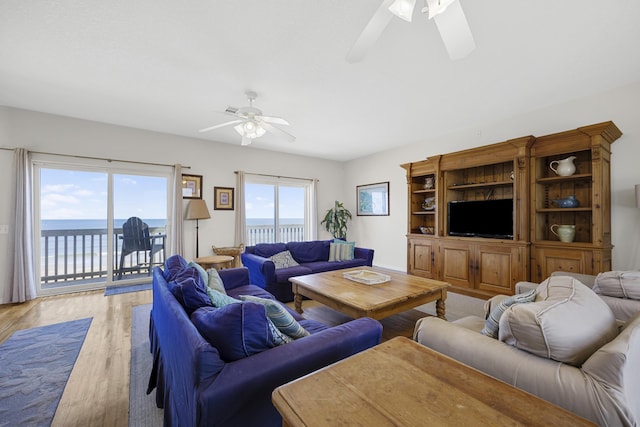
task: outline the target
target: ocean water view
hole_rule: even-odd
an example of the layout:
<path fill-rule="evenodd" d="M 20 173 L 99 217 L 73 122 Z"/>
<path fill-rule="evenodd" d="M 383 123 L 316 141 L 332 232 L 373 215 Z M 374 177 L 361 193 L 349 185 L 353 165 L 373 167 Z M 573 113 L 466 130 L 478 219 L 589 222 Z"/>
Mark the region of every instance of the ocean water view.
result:
<path fill-rule="evenodd" d="M 74 230 L 97 229 L 107 229 L 107 219 L 43 219 L 41 222 L 41 230 Z M 167 219 L 141 219 L 151 228 L 162 228 L 166 227 Z M 127 218 L 123 219 L 114 219 L 114 228 L 121 228 Z"/>
<path fill-rule="evenodd" d="M 45 219 L 41 221 L 41 230 L 73 230 L 96 229 L 107 229 L 107 219 Z M 270 225 L 274 223 L 274 219 L 264 218 L 247 218 L 246 222 L 248 226 L 253 226 Z M 167 219 L 150 219 L 140 218 L 151 228 L 162 228 L 166 227 Z M 304 218 L 281 218 L 279 224 L 304 224 Z M 121 228 L 123 223 L 128 219 L 116 219 L 114 222 L 114 228 Z"/>

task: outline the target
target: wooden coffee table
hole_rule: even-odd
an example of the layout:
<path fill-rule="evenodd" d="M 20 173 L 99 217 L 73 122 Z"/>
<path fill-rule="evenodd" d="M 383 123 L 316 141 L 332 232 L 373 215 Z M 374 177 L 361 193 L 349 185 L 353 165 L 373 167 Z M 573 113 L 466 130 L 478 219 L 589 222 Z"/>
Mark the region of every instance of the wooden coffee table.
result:
<path fill-rule="evenodd" d="M 406 274 L 407 273 L 376 267 L 359 267 L 293 277 L 289 279 L 292 284 L 296 312 L 303 313 L 302 306 L 303 296 L 311 299 L 354 318 L 369 317 L 379 320 L 432 301 L 436 301 L 436 310 L 438 317 L 445 318 L 445 302 L 447 294 L 448 283 Z M 389 282 L 372 285 L 355 282 L 343 277 L 343 273 L 358 270 L 367 270 L 385 274 L 392 278 Z"/>
<path fill-rule="evenodd" d="M 282 416 L 284 426 L 312 426 L 316 427 L 357 425 L 366 426 L 542 426 L 572 426 L 595 425 L 588 421 L 557 406 L 505 383 L 404 337 L 397 337 L 388 341 L 279 387 L 272 394 L 273 404 Z"/>

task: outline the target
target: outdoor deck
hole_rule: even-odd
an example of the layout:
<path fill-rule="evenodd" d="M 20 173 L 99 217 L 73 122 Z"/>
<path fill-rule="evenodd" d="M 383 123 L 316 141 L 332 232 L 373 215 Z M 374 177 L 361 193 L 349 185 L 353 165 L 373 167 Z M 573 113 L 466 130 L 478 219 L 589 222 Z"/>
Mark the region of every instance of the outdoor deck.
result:
<path fill-rule="evenodd" d="M 72 285 L 82 285 L 107 281 L 108 229 L 86 229 L 68 230 L 45 230 L 41 231 L 40 279 L 42 289 L 49 289 Z M 122 246 L 122 228 L 113 229 L 112 241 L 113 249 L 113 274 L 112 281 L 118 281 L 120 270 L 122 270 L 122 280 L 138 278 L 142 280 L 150 277 L 148 273 L 149 268 L 164 263 L 165 251 L 156 253 L 153 260 L 149 259 L 149 253 L 141 251 L 125 256 L 123 266 L 119 265 Z M 274 226 L 248 226 L 246 231 L 248 246 L 260 243 L 270 243 L 275 242 Z M 280 241 L 304 241 L 304 224 L 283 224 L 279 226 Z M 166 228 L 149 228 L 151 237 L 161 238 L 166 246 Z"/>

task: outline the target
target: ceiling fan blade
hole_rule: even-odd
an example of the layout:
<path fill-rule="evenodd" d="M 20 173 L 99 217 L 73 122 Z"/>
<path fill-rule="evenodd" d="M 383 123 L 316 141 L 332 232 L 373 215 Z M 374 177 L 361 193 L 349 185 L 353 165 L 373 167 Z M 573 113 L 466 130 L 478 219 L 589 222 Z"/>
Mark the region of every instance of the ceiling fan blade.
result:
<path fill-rule="evenodd" d="M 206 132 L 220 128 L 243 122 L 239 119 L 227 122 L 217 125 L 206 128 L 199 130 L 200 133 Z"/>
<path fill-rule="evenodd" d="M 295 142 L 296 138 L 292 135 L 285 131 L 277 127 L 265 122 L 261 122 L 260 125 L 266 130 L 272 133 L 281 133 L 287 140 L 291 142 Z"/>
<path fill-rule="evenodd" d="M 252 139 L 247 137 L 243 136 L 241 140 L 241 146 L 246 146 L 251 144 L 252 143 Z"/>
<path fill-rule="evenodd" d="M 361 61 L 369 50 L 375 43 L 394 16 L 389 9 L 394 0 L 384 0 L 380 6 L 376 11 L 356 41 L 347 55 L 346 59 L 349 63 L 353 63 Z"/>
<path fill-rule="evenodd" d="M 448 53 L 451 60 L 462 59 L 471 53 L 476 47 L 474 39 L 459 0 L 456 0 L 448 6 L 446 10 L 433 18 L 436 24 Z"/>
<path fill-rule="evenodd" d="M 272 116 L 267 116 L 259 115 L 261 116 L 256 116 L 256 118 L 265 122 L 278 124 L 281 125 L 289 125 L 289 122 L 283 118 Z"/>

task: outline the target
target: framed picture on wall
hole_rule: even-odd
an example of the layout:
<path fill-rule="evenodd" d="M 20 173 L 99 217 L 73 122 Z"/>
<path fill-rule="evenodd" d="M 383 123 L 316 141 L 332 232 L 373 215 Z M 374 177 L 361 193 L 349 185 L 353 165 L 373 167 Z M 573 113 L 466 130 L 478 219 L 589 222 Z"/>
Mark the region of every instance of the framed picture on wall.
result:
<path fill-rule="evenodd" d="M 357 216 L 389 216 L 389 182 L 377 183 L 357 186 Z"/>
<path fill-rule="evenodd" d="M 214 187 L 214 210 L 234 210 L 234 188 L 228 187 Z"/>
<path fill-rule="evenodd" d="M 182 174 L 182 191 L 183 199 L 202 199 L 202 185 L 203 179 L 202 175 L 196 175 Z"/>

